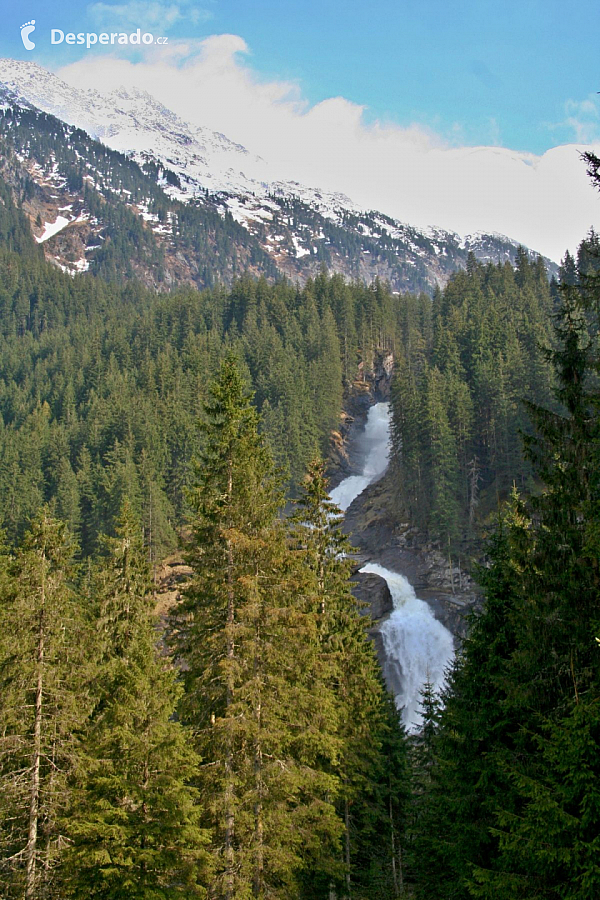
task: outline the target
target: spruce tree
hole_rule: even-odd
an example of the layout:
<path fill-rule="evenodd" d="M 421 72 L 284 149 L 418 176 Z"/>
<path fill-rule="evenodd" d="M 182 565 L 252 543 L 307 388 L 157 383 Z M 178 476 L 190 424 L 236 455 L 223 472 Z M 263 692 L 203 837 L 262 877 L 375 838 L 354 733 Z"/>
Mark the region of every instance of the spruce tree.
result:
<path fill-rule="evenodd" d="M 1 869 L 5 895 L 33 900 L 52 895 L 54 876 L 63 856 L 68 837 L 63 815 L 70 799 L 70 779 L 80 758 L 76 736 L 90 710 L 86 686 L 88 677 L 86 656 L 90 653 L 90 636 L 85 613 L 70 583 L 73 574 L 70 545 L 64 525 L 43 512 L 32 525 L 16 555 L 3 563 L 3 595 L 0 607 L 0 670 L 2 702 L 0 709 L 0 795 L 2 855 Z"/>
<path fill-rule="evenodd" d="M 259 431 L 259 421 L 233 356 L 225 359 L 205 411 L 204 448 L 196 467 L 197 484 L 191 493 L 193 534 L 188 556 L 195 575 L 177 615 L 177 648 L 184 662 L 185 693 L 181 713 L 194 730 L 202 760 L 198 784 L 206 809 L 206 822 L 214 829 L 210 849 L 215 871 L 209 895 L 220 898 L 271 897 L 297 897 L 300 871 L 329 844 L 336 845 L 340 830 L 334 805 L 338 788 L 336 776 L 320 762 L 336 757 L 337 747 L 327 720 L 336 714 L 330 690 L 318 681 L 318 623 L 314 611 L 314 585 L 288 548 L 284 524 L 277 515 L 281 498 L 273 465 Z"/>
<path fill-rule="evenodd" d="M 518 575 L 514 562 L 528 542 L 528 520 L 515 497 L 489 546 L 490 566 L 477 574 L 486 595 L 485 610 L 471 617 L 469 633 L 454 663 L 444 695 L 442 709 L 435 704 L 429 692 L 424 696 L 425 718 L 422 734 L 417 737 L 413 754 L 413 820 L 409 827 L 411 851 L 410 874 L 416 897 L 426 900 L 465 900 L 469 895 L 468 885 L 474 865 L 488 865 L 497 855 L 497 842 L 491 835 L 498 803 L 507 801 L 510 784 L 496 751 L 502 746 L 505 756 L 512 750 L 520 725 L 518 714 L 506 711 L 505 671 L 515 647 L 515 609 L 517 601 Z"/>
<path fill-rule="evenodd" d="M 592 898 L 598 887 L 597 868 L 593 856 L 599 821 L 593 782 L 597 774 L 597 706 L 600 695 L 600 662 L 596 640 L 598 625 L 598 505 L 600 425 L 598 393 L 593 372 L 598 368 L 596 343 L 598 308 L 581 286 L 567 282 L 561 288 L 562 302 L 556 316 L 557 347 L 550 353 L 556 374 L 558 410 L 528 405 L 537 433 L 526 446 L 547 487 L 530 501 L 533 515 L 528 555 L 519 559 L 520 592 L 518 640 L 505 674 L 506 706 L 520 712 L 521 726 L 515 753 L 504 762 L 514 787 L 515 804 L 499 803 L 496 812 L 500 851 L 495 865 L 474 869 L 473 896 L 505 898 L 516 892 L 537 891 L 548 897 Z M 538 846 L 542 814 L 547 815 L 548 825 L 543 844 Z"/>
<path fill-rule="evenodd" d="M 192 787 L 199 760 L 182 725 L 172 718 L 182 690 L 170 663 L 160 655 L 150 592 L 149 568 L 143 543 L 141 526 L 125 500 L 117 528 L 117 536 L 106 541 L 107 555 L 96 573 L 93 586 L 98 612 L 98 667 L 95 673 L 96 704 L 81 738 L 80 763 L 74 777 L 71 802 L 63 821 L 70 841 L 60 878 L 64 895 L 77 898 L 149 900 L 206 896 L 207 867 L 204 846 L 208 837 L 199 824 L 201 815 L 196 789 Z"/>
<path fill-rule="evenodd" d="M 588 900 L 597 892 L 597 867 L 593 859 L 598 830 L 596 791 L 598 734 L 597 730 L 600 660 L 597 648 L 598 553 L 599 407 L 594 373 L 596 366 L 597 307 L 571 273 L 560 289 L 562 300 L 556 316 L 556 346 L 548 352 L 556 373 L 556 406 L 527 405 L 537 431 L 526 442 L 526 450 L 545 486 L 526 502 L 515 496 L 491 550 L 491 566 L 479 576 L 486 593 L 486 606 L 473 625 L 451 679 L 436 739 L 432 783 L 416 847 L 418 854 L 415 876 L 418 897 L 462 898 L 569 897 Z"/>
<path fill-rule="evenodd" d="M 424 409 L 426 438 L 426 457 L 429 468 L 428 488 L 432 499 L 430 516 L 432 524 L 437 531 L 449 544 L 457 532 L 459 506 L 457 501 L 458 483 L 456 439 L 449 420 L 443 380 L 441 373 L 436 367 L 427 372 L 425 391 L 425 405 Z"/>
<path fill-rule="evenodd" d="M 373 645 L 367 636 L 368 616 L 363 615 L 350 589 L 351 561 L 347 555 L 352 548 L 340 528 L 341 513 L 329 498 L 323 461 L 316 459 L 310 464 L 294 517 L 294 535 L 304 568 L 311 572 L 316 582 L 316 599 L 318 603 L 320 660 L 323 676 L 333 689 L 337 706 L 337 732 L 341 745 L 333 770 L 341 782 L 338 813 L 344 824 L 344 880 L 339 884 L 340 896 L 372 896 L 363 892 L 375 879 L 384 893 L 399 883 L 399 846 L 402 815 L 402 801 L 408 783 L 402 777 L 406 769 L 404 738 L 398 715 L 386 695 Z M 318 896 L 319 870 L 313 873 L 309 896 Z M 390 779 L 390 767 L 397 770 L 398 779 Z"/>

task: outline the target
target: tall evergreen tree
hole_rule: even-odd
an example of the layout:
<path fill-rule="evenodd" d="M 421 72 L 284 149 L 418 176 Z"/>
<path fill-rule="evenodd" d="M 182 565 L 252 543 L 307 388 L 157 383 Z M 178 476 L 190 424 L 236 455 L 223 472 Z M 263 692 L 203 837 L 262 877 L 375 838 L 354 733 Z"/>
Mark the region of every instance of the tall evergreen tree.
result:
<path fill-rule="evenodd" d="M 362 614 L 350 588 L 351 562 L 347 555 L 351 548 L 340 527 L 341 513 L 329 498 L 323 461 L 316 459 L 310 464 L 294 517 L 294 532 L 303 566 L 314 575 L 317 591 L 320 653 L 323 676 L 333 689 L 338 709 L 337 731 L 340 741 L 340 750 L 333 769 L 340 781 L 339 814 L 344 824 L 344 882 L 338 886 L 342 897 L 382 896 L 399 885 L 399 861 L 397 857 L 403 812 L 402 802 L 406 788 L 406 753 L 398 713 L 388 701 L 373 646 L 367 637 L 368 618 Z M 325 896 L 321 873 L 317 869 L 307 881 L 308 896 Z M 381 894 L 372 894 L 373 882 L 377 880 Z M 395 769 L 397 777 L 390 778 L 390 769 Z M 381 846 L 382 834 L 386 842 Z"/>
<path fill-rule="evenodd" d="M 529 522 L 516 498 L 502 521 L 489 548 L 491 566 L 479 572 L 479 581 L 486 594 L 486 610 L 472 618 L 468 635 L 454 664 L 443 699 L 443 709 L 437 707 L 428 691 L 424 698 L 424 727 L 416 739 L 414 752 L 413 821 L 409 828 L 411 849 L 410 874 L 416 897 L 424 899 L 465 900 L 469 895 L 468 885 L 474 865 L 488 865 L 497 853 L 497 841 L 491 835 L 497 803 L 506 802 L 509 792 L 509 779 L 494 753 L 502 743 L 505 755 L 512 751 L 520 726 L 518 713 L 506 709 L 505 671 L 515 647 L 515 610 L 517 598 L 518 572 L 513 559 L 527 546 Z"/>
<path fill-rule="evenodd" d="M 0 708 L 0 795 L 2 855 L 0 866 L 5 896 L 34 900 L 51 895 L 55 870 L 61 860 L 68 837 L 62 816 L 70 798 L 69 781 L 78 760 L 77 734 L 88 712 L 86 656 L 91 650 L 85 612 L 70 585 L 72 549 L 64 526 L 44 512 L 33 524 L 16 555 L 4 564 L 3 598 L 0 607 L 0 670 L 2 701 Z"/>
<path fill-rule="evenodd" d="M 259 432 L 259 422 L 233 356 L 224 361 L 205 412 L 204 449 L 197 465 L 197 485 L 190 496 L 194 510 L 192 543 L 188 555 L 195 576 L 179 611 L 177 645 L 185 664 L 184 677 L 187 688 L 182 707 L 184 718 L 193 726 L 202 758 L 199 785 L 213 832 L 211 851 L 216 873 L 208 894 L 214 898 L 277 897 L 291 898 L 298 895 L 298 876 L 308 860 L 320 854 L 325 844 L 336 844 L 340 830 L 334 805 L 338 785 L 334 774 L 319 763 L 336 757 L 337 747 L 328 720 L 336 714 L 331 692 L 318 681 L 318 622 L 314 613 L 313 584 L 288 550 L 284 525 L 276 516 L 281 499 L 272 462 Z"/>
<path fill-rule="evenodd" d="M 204 849 L 208 837 L 199 824 L 201 814 L 196 790 L 190 786 L 195 777 L 199 761 L 181 724 L 172 718 L 181 692 L 171 665 L 158 653 L 156 628 L 151 606 L 149 570 L 139 524 L 125 501 L 117 528 L 117 537 L 107 540 L 107 556 L 97 572 L 94 584 L 98 608 L 99 666 L 95 674 L 96 704 L 81 740 L 81 759 L 73 780 L 72 797 L 64 822 L 70 840 L 60 878 L 64 897 L 147 900 L 206 896 L 207 867 Z"/>
<path fill-rule="evenodd" d="M 527 452 L 545 487 L 525 503 L 516 496 L 492 548 L 491 565 L 480 577 L 486 592 L 486 607 L 473 626 L 451 681 L 435 742 L 436 760 L 421 833 L 416 876 L 418 897 L 507 899 L 516 897 L 566 897 L 587 900 L 597 893 L 598 879 L 594 857 L 599 823 L 595 784 L 598 772 L 598 702 L 600 695 L 600 658 L 598 652 L 598 557 L 599 405 L 595 374 L 597 370 L 597 306 L 590 286 L 577 283 L 577 274 L 566 263 L 567 279 L 560 289 L 561 305 L 556 315 L 556 346 L 549 353 L 556 375 L 556 407 L 527 404 L 536 433 L 525 441 Z"/>
<path fill-rule="evenodd" d="M 518 640 L 505 676 L 508 706 L 521 711 L 521 731 L 517 751 L 506 763 L 518 802 L 513 807 L 500 802 L 496 810 L 500 848 L 498 861 L 490 868 L 477 867 L 472 891 L 475 896 L 505 898 L 517 891 L 541 892 L 547 897 L 591 898 L 598 889 L 597 867 L 592 858 L 600 821 L 593 783 L 598 773 L 597 705 L 600 698 L 600 661 L 597 647 L 599 580 L 598 575 L 598 489 L 600 478 L 600 405 L 593 372 L 599 367 L 596 344 L 598 306 L 590 304 L 588 292 L 568 282 L 561 287 L 562 304 L 556 316 L 557 346 L 551 353 L 557 379 L 556 397 L 562 407 L 557 411 L 529 405 L 537 433 L 526 446 L 546 484 L 545 490 L 531 500 L 533 515 L 528 557 L 520 560 L 521 573 Z M 542 814 L 546 814 L 548 827 L 543 844 L 538 844 Z"/>

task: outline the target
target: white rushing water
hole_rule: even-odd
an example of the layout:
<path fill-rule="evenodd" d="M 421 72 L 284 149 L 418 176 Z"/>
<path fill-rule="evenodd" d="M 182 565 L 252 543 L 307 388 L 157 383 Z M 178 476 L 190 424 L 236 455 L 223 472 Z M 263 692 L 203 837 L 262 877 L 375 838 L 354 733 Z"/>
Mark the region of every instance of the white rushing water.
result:
<path fill-rule="evenodd" d="M 393 600 L 394 610 L 380 627 L 386 659 L 384 669 L 385 680 L 396 697 L 396 704 L 402 711 L 403 722 L 408 731 L 414 732 L 421 723 L 420 707 L 421 691 L 426 682 L 430 682 L 437 692 L 442 688 L 446 670 L 452 660 L 454 651 L 452 634 L 436 619 L 427 603 L 417 598 L 414 589 L 405 577 L 376 563 L 369 563 L 359 571 L 378 575 L 386 580 Z M 357 439 L 365 458 L 362 474 L 346 478 L 331 493 L 331 498 L 344 512 L 364 489 L 383 474 L 387 468 L 390 449 L 390 412 L 388 403 L 379 403 L 370 408 L 364 433 Z"/>
<path fill-rule="evenodd" d="M 409 732 L 415 731 L 421 723 L 420 707 L 421 691 L 426 682 L 430 682 L 437 693 L 444 684 L 446 668 L 451 664 L 454 652 L 453 635 L 436 619 L 427 603 L 417 597 L 411 584 L 403 575 L 393 572 L 375 563 L 368 563 L 360 571 L 364 573 L 373 573 L 385 579 L 392 595 L 394 610 L 380 627 L 386 659 L 384 674 L 388 685 L 395 695 L 397 707 L 402 710 L 403 723 Z"/>
<path fill-rule="evenodd" d="M 390 448 L 390 418 L 389 403 L 382 402 L 370 407 L 364 433 L 359 438 L 360 446 L 365 455 L 365 460 L 362 474 L 348 477 L 341 482 L 331 493 L 331 499 L 342 511 L 346 511 L 355 498 L 370 484 L 383 474 L 388 464 Z"/>

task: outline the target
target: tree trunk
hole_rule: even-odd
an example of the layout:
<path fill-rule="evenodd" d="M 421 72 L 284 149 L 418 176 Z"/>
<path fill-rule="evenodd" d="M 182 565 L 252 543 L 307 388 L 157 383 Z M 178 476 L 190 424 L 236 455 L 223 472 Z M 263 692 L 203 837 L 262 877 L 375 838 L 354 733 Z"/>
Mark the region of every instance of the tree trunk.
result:
<path fill-rule="evenodd" d="M 403 866 L 402 848 L 399 844 L 398 851 L 398 861 L 399 879 L 400 895 L 404 896 Z"/>
<path fill-rule="evenodd" d="M 261 686 L 261 640 L 260 627 L 257 636 L 257 653 L 255 657 L 255 677 L 257 681 L 257 697 L 255 709 L 255 716 L 257 732 L 256 738 L 254 766 L 256 799 L 255 806 L 255 868 L 253 890 L 254 897 L 259 898 L 263 895 L 264 876 L 263 817 L 262 746 L 262 740 L 261 729 L 262 725 Z"/>
<path fill-rule="evenodd" d="M 234 894 L 234 847 L 233 842 L 235 821 L 233 805 L 233 750 L 232 741 L 230 737 L 225 764 L 226 783 L 225 790 L 225 850 L 226 872 L 225 880 L 226 888 L 226 900 L 233 900 Z M 230 707 L 233 701 L 234 684 L 233 680 L 232 667 L 235 654 L 235 646 L 233 634 L 235 619 L 235 599 L 233 573 L 233 550 L 231 539 L 227 539 L 228 592 L 226 653 L 229 664 L 227 674 L 226 697 L 226 706 Z M 229 463 L 228 486 L 228 496 L 231 501 L 233 491 L 233 481 L 232 462 L 230 458 Z"/>
<path fill-rule="evenodd" d="M 391 783 L 390 786 L 389 809 L 391 848 L 392 871 L 394 890 L 394 897 L 400 897 L 396 860 L 396 844 L 392 802 L 391 791 Z"/>
<path fill-rule="evenodd" d="M 34 900 L 36 891 L 36 869 L 39 814 L 41 745 L 43 694 L 43 672 L 45 641 L 44 616 L 45 587 L 42 580 L 42 590 L 36 665 L 37 669 L 37 678 L 35 704 L 34 733 L 34 744 L 31 769 L 31 785 L 28 838 L 26 849 L 26 879 L 25 900 Z"/>
<path fill-rule="evenodd" d="M 50 763 L 50 776 L 47 783 L 46 792 L 48 796 L 52 796 L 53 792 L 57 768 L 56 763 L 56 758 L 58 737 L 55 722 L 52 744 L 52 751 Z M 46 845 L 44 851 L 44 862 L 43 881 L 41 889 L 43 895 L 45 887 L 49 880 L 51 855 L 51 842 L 52 836 L 49 830 L 46 836 Z M 59 833 L 58 840 L 60 846 L 61 837 Z"/>
<path fill-rule="evenodd" d="M 344 812 L 345 834 L 345 854 L 346 874 L 345 878 L 346 882 L 346 894 L 347 900 L 351 900 L 351 874 L 350 870 L 351 856 L 350 850 L 351 846 L 350 841 L 350 825 L 349 804 L 347 796 L 344 801 Z"/>
<path fill-rule="evenodd" d="M 142 850 L 146 850 L 146 829 L 148 821 L 148 809 L 146 799 L 149 786 L 149 769 L 148 756 L 144 761 L 142 780 L 142 790 L 143 794 L 142 811 L 142 824 L 143 830 L 140 841 L 140 846 Z M 142 877 L 140 880 L 145 884 L 146 868 L 146 863 L 142 860 L 140 867 Z"/>

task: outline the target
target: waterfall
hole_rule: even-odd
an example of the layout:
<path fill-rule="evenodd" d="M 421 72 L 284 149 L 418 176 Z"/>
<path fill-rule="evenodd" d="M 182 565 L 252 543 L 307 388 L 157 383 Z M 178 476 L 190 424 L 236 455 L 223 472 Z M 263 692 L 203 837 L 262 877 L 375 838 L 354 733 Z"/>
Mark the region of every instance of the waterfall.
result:
<path fill-rule="evenodd" d="M 364 432 L 358 437 L 359 447 L 365 458 L 362 474 L 348 477 L 341 482 L 331 493 L 331 499 L 342 511 L 346 511 L 355 498 L 370 484 L 383 474 L 387 467 L 389 458 L 390 424 L 389 403 L 382 402 L 370 407 Z"/>
<path fill-rule="evenodd" d="M 394 693 L 398 709 L 402 711 L 402 720 L 409 733 L 417 730 L 421 722 L 420 707 L 420 693 L 425 683 L 430 682 L 438 693 L 442 688 L 447 667 L 451 664 L 454 651 L 452 634 L 434 616 L 429 606 L 417 597 L 413 588 L 405 577 L 376 563 L 368 563 L 360 571 L 364 573 L 372 573 L 384 578 L 388 585 L 394 605 L 393 611 L 380 627 L 385 655 L 384 675 L 389 688 Z M 331 498 L 344 512 L 364 489 L 383 474 L 388 464 L 390 445 L 390 412 L 388 403 L 379 403 L 370 408 L 364 433 L 358 437 L 358 448 L 364 455 L 363 474 L 347 477 L 331 493 Z"/>
<path fill-rule="evenodd" d="M 387 581 L 395 609 L 380 627 L 385 654 L 384 676 L 389 687 L 394 693 L 397 707 L 402 710 L 403 723 L 409 732 L 416 731 L 421 722 L 420 707 L 420 693 L 425 683 L 430 682 L 438 694 L 444 683 L 446 670 L 453 660 L 453 635 L 436 619 L 427 603 L 417 597 L 411 584 L 403 575 L 393 572 L 375 563 L 369 563 L 359 571 L 378 575 Z"/>

